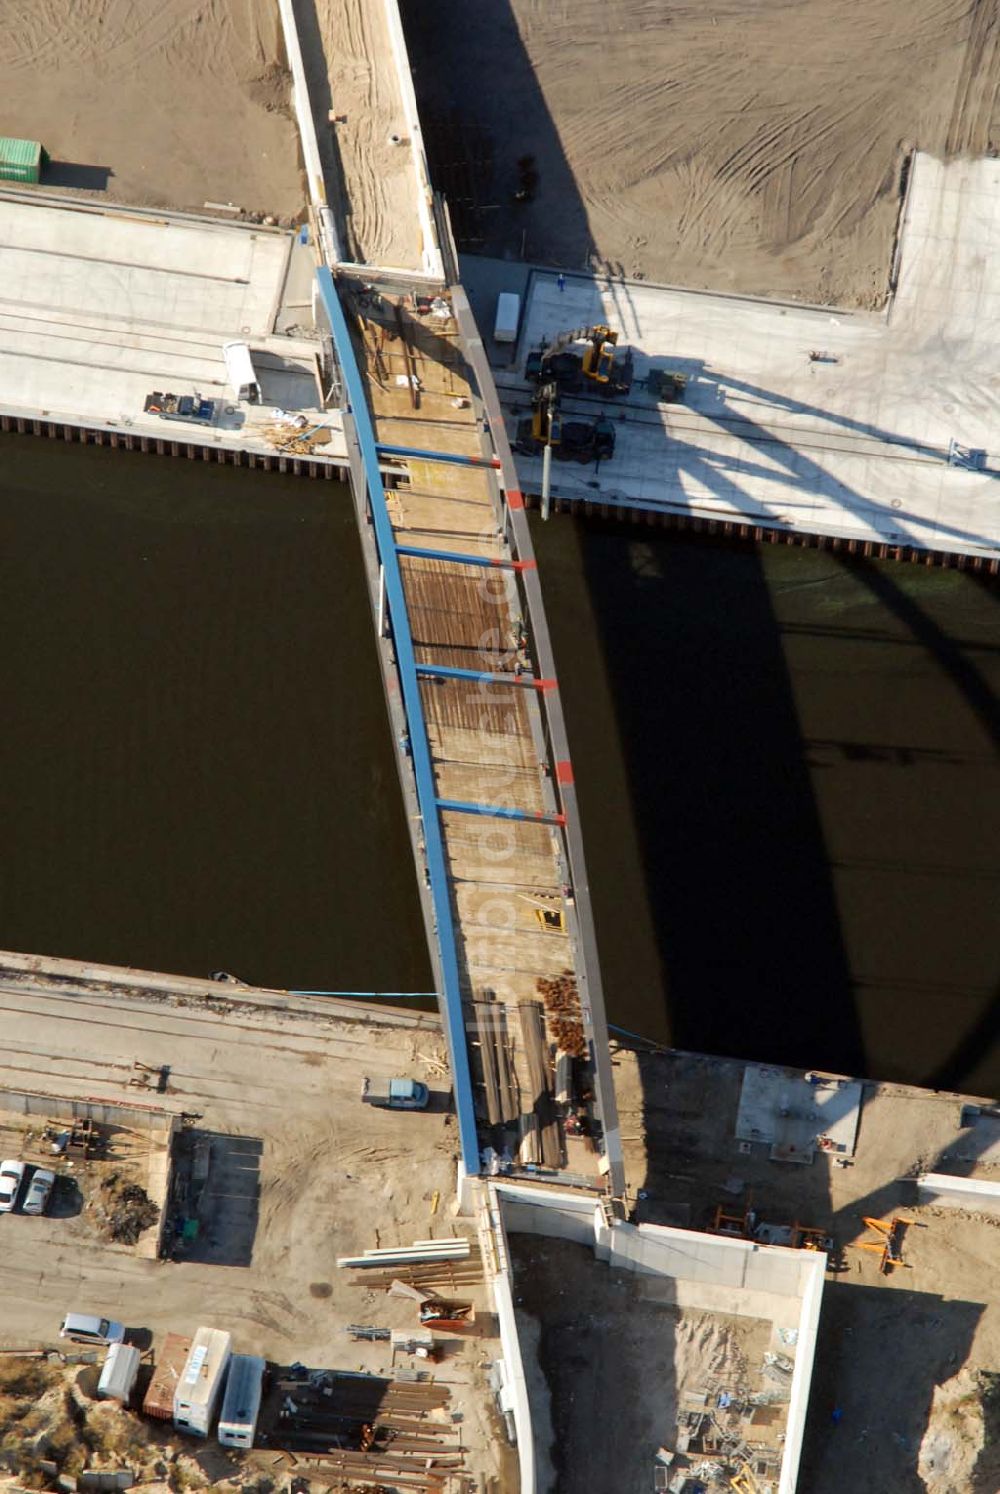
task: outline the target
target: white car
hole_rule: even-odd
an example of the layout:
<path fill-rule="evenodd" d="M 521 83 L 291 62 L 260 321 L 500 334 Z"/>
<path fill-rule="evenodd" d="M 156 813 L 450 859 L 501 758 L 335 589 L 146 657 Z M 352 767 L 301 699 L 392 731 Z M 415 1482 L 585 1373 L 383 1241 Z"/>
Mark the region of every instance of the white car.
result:
<path fill-rule="evenodd" d="M 40 1215 L 45 1213 L 56 1178 L 52 1170 L 36 1167 L 32 1175 L 22 1206 L 23 1213 L 30 1215 Z"/>
<path fill-rule="evenodd" d="M 25 1174 L 25 1165 L 23 1161 L 17 1160 L 4 1160 L 0 1165 L 0 1212 L 12 1212 L 15 1208 Z"/>

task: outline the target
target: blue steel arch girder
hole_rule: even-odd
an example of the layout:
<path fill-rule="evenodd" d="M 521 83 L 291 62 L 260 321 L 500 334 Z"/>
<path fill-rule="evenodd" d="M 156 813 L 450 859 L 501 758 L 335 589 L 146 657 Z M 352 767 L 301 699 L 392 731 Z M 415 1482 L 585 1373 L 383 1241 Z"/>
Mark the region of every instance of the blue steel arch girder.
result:
<path fill-rule="evenodd" d="M 361 376 L 332 273 L 324 266 L 316 270 L 320 300 L 329 323 L 343 382 L 345 403 L 353 421 L 393 631 L 397 668 L 407 725 L 417 799 L 423 825 L 424 851 L 435 920 L 442 989 L 441 996 L 452 1075 L 462 1163 L 467 1175 L 478 1175 L 481 1164 L 463 1007 L 456 933 L 434 772 L 420 690 L 420 682 L 396 543 L 379 467 L 378 448 Z"/>
<path fill-rule="evenodd" d="M 329 320 L 359 447 L 376 547 L 382 565 L 421 822 L 424 830 L 423 848 L 435 922 L 434 936 L 442 986 L 442 1006 L 452 1066 L 463 1163 L 467 1175 L 481 1170 L 457 950 L 456 924 L 445 860 L 442 811 L 536 819 L 554 826 L 561 847 L 560 861 L 572 894 L 566 910 L 593 1068 L 611 1192 L 620 1197 L 624 1191 L 624 1175 L 602 992 L 573 778 L 536 565 L 498 402 L 464 292 L 456 285 L 451 289 L 462 343 L 484 407 L 483 458 L 464 464 L 486 469 L 493 491 L 502 555 L 494 558 L 430 551 L 398 542 L 387 507 L 378 459 L 388 451 L 376 440 L 361 375 L 331 272 L 318 270 L 320 296 Z M 465 676 L 468 672 L 416 663 L 400 556 L 423 554 L 458 565 L 501 566 L 512 574 L 530 630 L 541 676 L 523 681 L 534 685 L 529 714 L 538 725 L 537 745 L 545 771 L 542 782 L 546 810 L 539 814 L 501 806 L 462 803 L 438 798 L 420 687 L 430 674 Z"/>

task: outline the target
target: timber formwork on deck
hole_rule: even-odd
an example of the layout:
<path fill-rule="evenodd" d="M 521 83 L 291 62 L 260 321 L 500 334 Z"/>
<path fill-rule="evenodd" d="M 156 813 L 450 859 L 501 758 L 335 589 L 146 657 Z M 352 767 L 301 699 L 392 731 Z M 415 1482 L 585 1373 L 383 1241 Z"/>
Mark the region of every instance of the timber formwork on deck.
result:
<path fill-rule="evenodd" d="M 576 964 L 566 906 L 571 894 L 558 831 L 562 819 L 546 754 L 537 696 L 553 683 L 535 676 L 517 576 L 520 565 L 506 548 L 497 498 L 497 461 L 490 453 L 455 323 L 448 315 L 417 317 L 403 296 L 352 291 L 340 281 L 379 452 L 406 451 L 404 483 L 387 494 L 409 619 L 451 893 L 464 1017 L 481 1125 L 496 1139 L 506 1124 L 519 1142 L 519 1160 L 598 1180 L 597 1153 L 584 1137 L 563 1135 L 553 1103 L 551 1063 L 539 982 L 554 982 Z"/>

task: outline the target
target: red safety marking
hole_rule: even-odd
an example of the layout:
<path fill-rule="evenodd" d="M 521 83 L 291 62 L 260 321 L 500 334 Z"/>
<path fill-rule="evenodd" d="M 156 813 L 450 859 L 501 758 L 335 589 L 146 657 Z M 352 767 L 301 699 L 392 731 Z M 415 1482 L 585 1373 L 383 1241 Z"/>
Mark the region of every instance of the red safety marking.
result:
<path fill-rule="evenodd" d="M 537 561 L 533 559 L 528 560 L 519 560 L 511 563 L 512 568 L 517 571 L 524 571 L 532 569 L 537 569 Z"/>
<path fill-rule="evenodd" d="M 536 689 L 544 691 L 551 690 L 558 688 L 558 680 L 554 678 L 541 678 L 533 682 Z"/>
<path fill-rule="evenodd" d="M 558 783 L 563 784 L 574 784 L 574 778 L 572 765 L 570 760 L 559 760 L 556 764 L 556 778 Z"/>
<path fill-rule="evenodd" d="M 508 506 L 512 509 L 523 509 L 525 505 L 522 493 L 518 490 L 508 490 L 506 496 Z"/>

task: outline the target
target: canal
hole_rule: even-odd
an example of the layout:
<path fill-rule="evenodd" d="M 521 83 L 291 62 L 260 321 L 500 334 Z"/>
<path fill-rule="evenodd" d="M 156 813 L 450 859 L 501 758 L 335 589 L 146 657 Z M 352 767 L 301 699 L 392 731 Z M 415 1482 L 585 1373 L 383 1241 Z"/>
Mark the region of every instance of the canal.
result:
<path fill-rule="evenodd" d="M 997 585 L 971 575 L 771 546 L 732 546 L 563 516 L 534 529 L 573 751 L 610 1020 L 675 1046 L 993 1094 L 1000 1086 L 1000 857 L 1000 635 Z"/>
<path fill-rule="evenodd" d="M 611 1020 L 677 1046 L 991 1092 L 1000 1087 L 997 920 L 1000 645 L 996 588 L 971 576 L 766 547 L 728 547 L 562 516 L 535 531 L 574 756 Z M 341 990 L 427 991 L 430 975 L 349 495 L 335 485 L 5 435 L 0 483 L 0 602 L 5 710 L 0 745 L 4 873 L 0 881 L 0 946 L 198 974 L 224 968 L 258 984 Z"/>
<path fill-rule="evenodd" d="M 4 435 L 0 484 L 0 599 L 5 710 L 0 739 L 4 874 L 0 884 L 0 946 L 199 975 L 224 968 L 254 983 L 313 989 L 428 991 L 430 974 L 349 491 L 341 485 Z"/>

